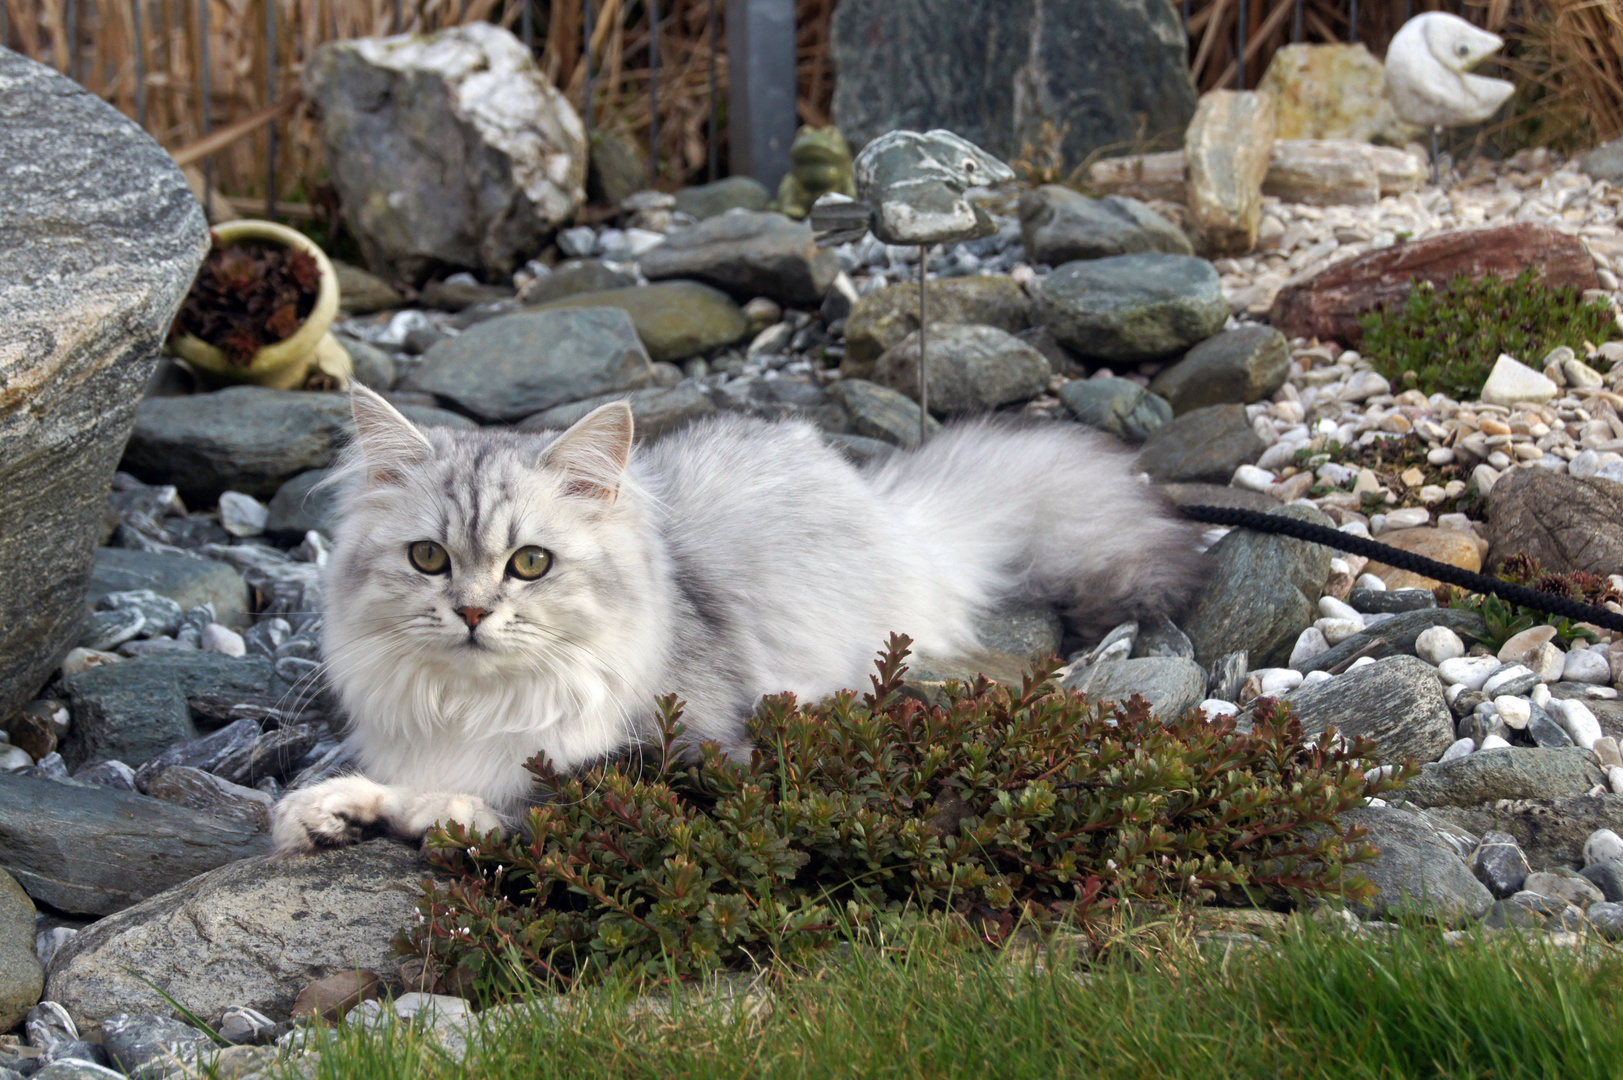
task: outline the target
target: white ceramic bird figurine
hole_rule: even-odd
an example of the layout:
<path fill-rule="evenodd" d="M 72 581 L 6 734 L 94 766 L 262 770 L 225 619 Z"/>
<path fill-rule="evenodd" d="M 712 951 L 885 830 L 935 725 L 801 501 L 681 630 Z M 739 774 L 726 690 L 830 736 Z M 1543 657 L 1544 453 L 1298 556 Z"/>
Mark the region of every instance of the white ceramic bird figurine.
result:
<path fill-rule="evenodd" d="M 1385 62 L 1387 91 L 1399 119 L 1432 128 L 1480 122 L 1489 118 L 1515 92 L 1512 82 L 1469 74 L 1470 69 L 1502 48 L 1503 39 L 1452 14 L 1430 11 L 1416 16 L 1404 24 L 1390 43 Z"/>

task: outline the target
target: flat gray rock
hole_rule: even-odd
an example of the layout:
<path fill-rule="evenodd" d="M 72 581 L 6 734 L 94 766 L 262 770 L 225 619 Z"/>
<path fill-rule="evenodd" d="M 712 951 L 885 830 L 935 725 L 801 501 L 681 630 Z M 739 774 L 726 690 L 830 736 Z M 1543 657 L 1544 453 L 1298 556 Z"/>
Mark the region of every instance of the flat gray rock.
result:
<path fill-rule="evenodd" d="M 642 256 L 639 265 L 648 280 L 689 279 L 718 288 L 743 301 L 762 295 L 785 305 L 814 306 L 820 303 L 840 269 L 832 250 L 817 248 L 810 226 L 775 212 L 737 209 L 712 217 L 694 226 L 669 232 L 665 243 Z"/>
<path fill-rule="evenodd" d="M 538 311 L 583 308 L 614 308 L 627 313 L 652 362 L 677 362 L 740 341 L 748 331 L 748 322 L 733 299 L 715 288 L 693 281 L 669 281 L 649 285 L 575 294 L 540 305 Z"/>
<path fill-rule="evenodd" d="M 629 393 L 609 394 L 555 407 L 526 418 L 514 427 L 526 431 L 564 430 L 599 406 L 614 400 L 625 400 L 632 409 L 635 438 L 651 442 L 686 426 L 691 422 L 719 411 L 712 398 L 693 382 L 686 382 L 673 387 L 646 387 Z"/>
<path fill-rule="evenodd" d="M 1276 535 L 1235 529 L 1210 549 L 1212 574 L 1180 625 L 1194 645 L 1197 660 L 1208 668 L 1226 653 L 1246 651 L 1254 668 L 1284 665 L 1299 634 L 1318 617 L 1316 603 L 1328 574 L 1332 554 L 1328 548 Z M 1330 518 L 1312 507 L 1280 506 L 1271 513 L 1329 526 Z"/>
<path fill-rule="evenodd" d="M 1075 379 L 1061 386 L 1058 397 L 1078 421 L 1135 443 L 1143 441 L 1171 422 L 1174 413 L 1166 401 L 1137 383 L 1125 378 L 1109 377 L 1094 379 Z"/>
<path fill-rule="evenodd" d="M 1368 829 L 1367 841 L 1380 848 L 1380 855 L 1372 864 L 1362 864 L 1357 868 L 1376 885 L 1379 891 L 1363 913 L 1382 919 L 1404 915 L 1417 915 L 1453 924 L 1481 918 L 1493 904 L 1493 895 L 1473 874 L 1452 843 L 1439 833 L 1430 820 L 1416 813 L 1389 807 L 1366 807 L 1346 811 L 1338 820 Z"/>
<path fill-rule="evenodd" d="M 1192 483 L 1227 484 L 1238 465 L 1255 463 L 1267 446 L 1246 421 L 1243 405 L 1229 404 L 1208 406 L 1185 413 L 1149 435 L 1140 453 L 1139 464 L 1153 479 L 1165 483 Z"/>
<path fill-rule="evenodd" d="M 132 549 L 103 547 L 95 549 L 88 600 L 93 608 L 108 594 L 147 590 L 174 601 L 183 611 L 213 603 L 217 622 L 241 628 L 249 623 L 247 586 L 240 573 L 228 564 L 199 556 L 146 552 Z"/>
<path fill-rule="evenodd" d="M 1034 348 L 1006 332 L 993 327 L 946 323 L 929 325 L 924 346 L 927 354 L 928 404 L 933 416 L 948 416 L 989 411 L 997 406 L 1026 401 L 1043 392 L 1053 372 L 1048 360 Z M 878 358 L 872 380 L 917 400 L 920 345 L 920 331 L 916 331 Z"/>
<path fill-rule="evenodd" d="M 1230 314 L 1215 268 L 1205 260 L 1181 255 L 1144 253 L 1066 263 L 1047 275 L 1038 294 L 1039 320 L 1048 327 L 1058 341 L 1081 356 L 1105 362 L 1134 362 L 1164 358 L 1181 352 L 1219 332 Z"/>
<path fill-rule="evenodd" d="M 1060 651 L 1064 630 L 1062 621 L 1055 609 L 1045 606 L 1011 606 L 987 613 L 976 622 L 976 630 L 980 643 L 986 648 L 1034 660 L 1045 658 Z"/>
<path fill-rule="evenodd" d="M 1396 763 L 1410 756 L 1423 762 L 1434 761 L 1454 740 L 1454 722 L 1435 668 L 1414 657 L 1399 656 L 1383 660 L 1351 670 L 1330 680 L 1303 685 L 1285 696 L 1300 718 L 1304 734 L 1316 735 L 1331 726 L 1346 737 L 1364 736 L 1375 740 L 1374 756 L 1380 763 Z"/>
<path fill-rule="evenodd" d="M 1196 345 L 1183 358 L 1157 376 L 1149 389 L 1165 398 L 1177 415 L 1210 405 L 1255 403 L 1271 396 L 1283 385 L 1288 373 L 1290 358 L 1289 344 L 1284 335 L 1271 327 L 1251 324 L 1217 334 Z"/>
<path fill-rule="evenodd" d="M 307 531 L 316 530 L 331 536 L 337 523 L 339 488 L 335 485 L 319 486 L 333 474 L 329 469 L 314 469 L 297 475 L 283 484 L 269 501 L 265 532 L 274 538 L 286 542 L 297 542 Z"/>
<path fill-rule="evenodd" d="M 1015 335 L 1030 328 L 1034 305 L 1023 289 L 1010 278 L 1000 275 L 978 275 L 927 281 L 925 310 L 931 323 L 955 323 L 991 326 Z M 861 296 L 853 306 L 846 324 L 846 355 L 841 364 L 842 377 L 871 379 L 875 363 L 884 352 L 918 330 L 920 323 L 919 292 L 915 283 L 900 283 L 876 289 Z"/>
<path fill-rule="evenodd" d="M 422 366 L 404 382 L 408 388 L 432 393 L 487 421 L 515 421 L 552 407 L 606 393 L 634 390 L 648 383 L 653 375 L 650 359 L 628 314 L 612 308 L 589 308 L 580 310 L 550 310 L 512 314 L 478 324 L 455 337 L 438 342 L 425 354 Z"/>
<path fill-rule="evenodd" d="M 551 302 L 586 293 L 608 291 L 636 286 L 639 280 L 633 272 L 615 267 L 597 259 L 567 260 L 558 266 L 548 275 L 533 282 L 522 291 L 521 299 L 526 306 L 539 307 Z"/>
<path fill-rule="evenodd" d="M 1177 656 L 1150 656 L 1134 659 L 1104 660 L 1076 671 L 1063 681 L 1064 688 L 1077 690 L 1098 702 L 1124 703 L 1135 695 L 1142 696 L 1151 706 L 1155 714 L 1168 723 L 1206 697 L 1207 672 L 1193 660 Z"/>
<path fill-rule="evenodd" d="M 43 971 L 35 952 L 36 906 L 21 886 L 6 872 L 0 870 L 0 1030 L 11 1030 L 39 1000 L 43 984 Z"/>
<path fill-rule="evenodd" d="M 79 637 L 89 570 L 111 479 L 165 336 L 209 245 L 202 210 L 169 155 L 119 111 L 46 66 L 0 48 L 0 251 L 5 252 L 0 291 L 0 565 L 28 570 L 0 576 L 0 717 L 32 698 Z"/>
<path fill-rule="evenodd" d="M 1332 670 L 1359 656 L 1369 656 L 1375 659 L 1414 654 L 1415 641 L 1421 633 L 1434 626 L 1445 626 L 1465 636 L 1486 635 L 1486 625 L 1479 613 L 1463 609 L 1438 608 L 1434 607 L 1397 613 L 1392 617 L 1367 630 L 1351 636 L 1326 651 L 1300 662 L 1300 669 L 1304 674 L 1318 670 Z"/>
<path fill-rule="evenodd" d="M 751 211 L 766 211 L 772 200 L 772 193 L 759 181 L 749 176 L 732 176 L 714 182 L 688 187 L 675 193 L 676 210 L 701 221 L 735 209 Z"/>
<path fill-rule="evenodd" d="M 1606 776 L 1590 751 L 1576 747 L 1551 749 L 1518 747 L 1482 750 L 1448 762 L 1425 762 L 1419 774 L 1408 782 L 1397 797 L 1420 806 L 1470 806 L 1505 799 L 1586 795 L 1597 784 L 1606 784 Z"/>
<path fill-rule="evenodd" d="M 73 721 L 69 736 L 61 750 L 71 769 L 89 761 L 118 760 L 136 768 L 180 741 L 198 738 L 186 699 L 204 691 L 263 695 L 271 689 L 272 669 L 270 661 L 260 656 L 230 657 L 210 651 L 174 651 L 149 655 L 87 669 L 65 680 Z"/>
<path fill-rule="evenodd" d="M 1153 251 L 1171 254 L 1194 255 L 1192 244 L 1182 231 L 1141 201 L 1116 194 L 1097 199 L 1060 185 L 1047 184 L 1021 195 L 1018 208 L 1022 240 L 1028 254 L 1035 262 L 1056 266 L 1073 261 Z"/>
<path fill-rule="evenodd" d="M 200 1017 L 216 1017 L 231 1006 L 245 1006 L 285 1020 L 299 990 L 310 981 L 358 968 L 373 970 L 394 981 L 396 965 L 389 940 L 413 921 L 421 880 L 431 873 L 414 847 L 392 840 L 375 841 L 284 861 L 258 857 L 214 870 L 86 928 L 60 949 L 47 971 L 47 993 L 83 1025 L 123 1012 L 171 1012 L 169 1006 L 141 978 L 151 981 Z"/>
<path fill-rule="evenodd" d="M 850 419 L 852 433 L 899 446 L 916 446 L 919 437 L 920 409 L 915 401 L 892 389 L 860 379 L 850 378 L 838 381 L 829 388 L 830 395 L 844 408 Z M 926 419 L 927 431 L 939 430 L 939 422 L 931 417 Z"/>
<path fill-rule="evenodd" d="M 11 874 L 33 899 L 65 913 L 107 916 L 215 867 L 269 851 L 269 834 L 237 821 L 211 816 L 131 792 L 64 784 L 44 779 L 0 774 L 0 868 Z"/>

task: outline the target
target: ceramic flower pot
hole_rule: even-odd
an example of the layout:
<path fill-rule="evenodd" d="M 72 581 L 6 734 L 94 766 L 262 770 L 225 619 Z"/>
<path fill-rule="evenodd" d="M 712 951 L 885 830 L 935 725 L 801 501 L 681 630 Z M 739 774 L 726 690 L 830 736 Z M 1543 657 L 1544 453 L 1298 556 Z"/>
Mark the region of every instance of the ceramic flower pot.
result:
<path fill-rule="evenodd" d="M 203 381 L 213 384 L 249 383 L 276 389 L 292 389 L 303 385 L 314 371 L 330 376 L 342 388 L 346 389 L 353 370 L 348 353 L 328 332 L 338 310 L 339 292 L 336 273 L 321 248 L 297 231 L 275 223 L 251 219 L 226 222 L 213 230 L 219 246 L 248 241 L 294 248 L 308 253 L 319 265 L 320 273 L 316 303 L 297 331 L 285 339 L 257 350 L 248 366 L 231 364 L 221 350 L 189 333 L 177 335 L 170 340 L 170 350 L 191 367 Z"/>

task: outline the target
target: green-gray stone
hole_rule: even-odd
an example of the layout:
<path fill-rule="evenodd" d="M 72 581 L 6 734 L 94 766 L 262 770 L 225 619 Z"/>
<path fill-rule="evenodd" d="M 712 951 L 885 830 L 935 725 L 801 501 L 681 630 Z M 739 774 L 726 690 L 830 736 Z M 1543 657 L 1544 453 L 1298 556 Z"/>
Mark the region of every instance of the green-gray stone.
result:
<path fill-rule="evenodd" d="M 1013 606 L 998 609 L 982 616 L 976 623 L 977 635 L 982 645 L 989 649 L 1035 660 L 1057 653 L 1061 646 L 1064 629 L 1059 615 L 1053 608 L 1046 606 Z"/>
<path fill-rule="evenodd" d="M 0 869 L 0 1030 L 8 1030 L 20 1022 L 29 1010 L 39 1001 L 44 979 L 43 970 L 35 952 L 35 907 L 25 890 L 7 873 Z"/>
<path fill-rule="evenodd" d="M 1102 258 L 1151 251 L 1189 256 L 1194 254 L 1191 242 L 1181 230 L 1141 201 L 1118 195 L 1093 198 L 1063 186 L 1050 184 L 1022 194 L 1018 208 L 1023 246 L 1034 261 L 1055 266 L 1077 260 Z"/>
<path fill-rule="evenodd" d="M 1206 697 L 1207 671 L 1194 661 L 1181 656 L 1148 656 L 1135 659 L 1116 659 L 1100 661 L 1072 673 L 1062 684 L 1066 689 L 1078 690 L 1095 701 L 1124 703 L 1135 694 L 1141 696 L 1151 705 L 1155 715 L 1170 722 Z"/>
<path fill-rule="evenodd" d="M 1367 905 L 1358 905 L 1364 914 L 1382 918 L 1403 915 L 1417 915 L 1450 923 L 1480 919 L 1494 903 L 1492 894 L 1472 873 L 1455 849 L 1436 828 L 1447 823 L 1394 807 L 1362 807 L 1338 815 L 1338 824 L 1356 824 L 1368 830 L 1368 840 L 1380 850 L 1374 863 L 1360 865 L 1358 870 L 1377 886 L 1377 894 Z"/>
<path fill-rule="evenodd" d="M 841 379 L 829 388 L 829 395 L 845 409 L 854 433 L 900 446 L 916 446 L 919 436 L 920 412 L 918 404 L 910 398 L 892 389 L 859 379 Z M 940 423 L 932 417 L 927 419 L 928 430 L 933 432 L 940 429 Z"/>
<path fill-rule="evenodd" d="M 107 593 L 150 590 L 175 601 L 183 611 L 213 603 L 217 621 L 227 625 L 241 627 L 249 624 L 247 585 L 234 567 L 216 560 L 195 556 L 103 547 L 96 549 L 88 598 L 91 608 Z"/>
<path fill-rule="evenodd" d="M 669 233 L 664 243 L 641 257 L 640 268 L 649 280 L 690 279 L 718 288 L 743 301 L 760 295 L 788 305 L 819 305 L 840 269 L 832 250 L 818 248 L 809 225 L 774 212 L 733 211 Z"/>
<path fill-rule="evenodd" d="M 580 294 L 540 305 L 539 310 L 597 307 L 616 307 L 628 315 L 652 361 L 679 361 L 737 342 L 746 335 L 748 327 L 744 315 L 726 294 L 695 281 L 673 281 L 638 287 Z"/>
<path fill-rule="evenodd" d="M 1236 528 L 1210 549 L 1212 573 L 1181 626 L 1195 646 L 1197 660 L 1208 669 L 1221 655 L 1246 650 L 1253 668 L 1284 666 L 1299 633 L 1317 619 L 1317 602 L 1328 574 L 1332 552 L 1323 546 L 1272 534 Z M 1329 517 L 1310 506 L 1286 505 L 1271 513 L 1333 528 Z"/>
<path fill-rule="evenodd" d="M 944 416 L 984 412 L 999 406 L 1029 400 L 1044 391 L 1053 372 L 1048 360 L 1033 347 L 994 327 L 932 322 L 925 337 L 928 377 L 928 404 L 933 415 Z M 882 355 L 875 366 L 873 380 L 917 400 L 920 345 L 920 332 L 915 332 Z"/>
<path fill-rule="evenodd" d="M 753 177 L 733 176 L 714 182 L 683 189 L 675 193 L 676 211 L 688 214 L 698 220 L 714 217 L 733 209 L 764 211 L 769 208 L 773 196 L 766 187 Z"/>
<path fill-rule="evenodd" d="M 562 262 L 548 275 L 533 282 L 523 291 L 523 300 L 526 307 L 537 307 L 578 295 L 633 287 L 638 283 L 635 274 L 609 265 L 596 258 Z"/>
<path fill-rule="evenodd" d="M 1073 379 L 1060 388 L 1058 396 L 1077 420 L 1132 442 L 1142 442 L 1172 420 L 1173 412 L 1167 402 L 1138 384 L 1125 378 Z"/>
<path fill-rule="evenodd" d="M 1241 405 L 1215 405 L 1185 413 L 1149 436 L 1140 452 L 1139 466 L 1155 480 L 1166 483 L 1228 483 L 1238 465 L 1254 463 L 1267 447 L 1252 428 Z"/>
<path fill-rule="evenodd" d="M 998 274 L 928 280 L 926 287 L 926 307 L 930 323 L 984 324 L 1014 335 L 1031 326 L 1032 302 L 1021 287 L 1009 278 Z M 841 365 L 842 376 L 869 379 L 881 354 L 915 332 L 919 326 L 919 295 L 916 283 L 886 286 L 862 296 L 853 307 L 846 324 L 846 356 Z"/>
<path fill-rule="evenodd" d="M 1403 799 L 1421 806 L 1469 806 L 1507 799 L 1586 795 L 1594 786 L 1606 784 L 1606 776 L 1590 751 L 1578 747 L 1560 748 L 1519 747 L 1482 750 L 1448 762 L 1423 763 L 1420 774 L 1408 781 L 1400 793 L 1388 799 Z"/>
<path fill-rule="evenodd" d="M 1248 325 L 1218 334 L 1198 344 L 1179 361 L 1161 373 L 1151 385 L 1151 390 L 1165 398 L 1177 415 L 1205 406 L 1236 403 L 1250 404 L 1271 396 L 1283 385 L 1288 373 L 1290 358 L 1288 341 L 1280 331 L 1268 326 Z"/>
<path fill-rule="evenodd" d="M 1435 668 L 1414 656 L 1394 656 L 1351 670 L 1333 679 L 1304 684 L 1286 695 L 1301 721 L 1303 734 L 1316 735 L 1331 726 L 1346 737 L 1363 736 L 1375 740 L 1374 758 L 1382 764 L 1394 764 L 1411 757 L 1421 761 L 1435 761 L 1455 739 L 1455 725 Z"/>
<path fill-rule="evenodd" d="M 1059 342 L 1083 356 L 1109 362 L 1132 362 L 1160 359 L 1185 350 L 1221 331 L 1229 312 L 1216 271 L 1208 261 L 1187 256 L 1156 253 L 1142 253 L 1066 263 L 1052 272 L 1043 282 L 1038 297 L 1039 317 Z"/>

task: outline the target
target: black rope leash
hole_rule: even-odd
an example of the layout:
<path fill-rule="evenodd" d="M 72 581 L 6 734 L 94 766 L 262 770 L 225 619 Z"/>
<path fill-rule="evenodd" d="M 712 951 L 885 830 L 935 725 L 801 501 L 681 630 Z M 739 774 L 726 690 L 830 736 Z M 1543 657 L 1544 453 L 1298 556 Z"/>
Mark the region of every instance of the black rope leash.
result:
<path fill-rule="evenodd" d="M 1209 524 L 1235 526 L 1312 542 L 1407 570 L 1474 592 L 1494 595 L 1515 604 L 1623 633 L 1623 616 L 1609 610 L 1465 570 L 1348 533 L 1283 516 L 1244 509 L 1197 505 L 1179 506 L 1183 517 Z"/>

